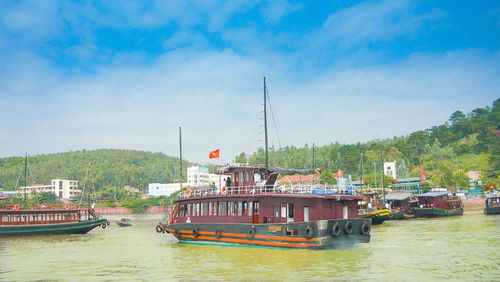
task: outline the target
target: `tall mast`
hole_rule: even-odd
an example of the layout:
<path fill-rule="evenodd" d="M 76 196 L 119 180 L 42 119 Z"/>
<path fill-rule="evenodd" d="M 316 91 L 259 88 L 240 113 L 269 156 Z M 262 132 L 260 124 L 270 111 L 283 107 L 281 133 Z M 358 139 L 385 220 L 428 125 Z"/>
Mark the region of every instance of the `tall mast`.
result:
<path fill-rule="evenodd" d="M 385 192 L 384 177 L 385 179 L 384 171 L 384 167 L 385 167 L 383 159 L 382 150 L 380 149 L 381 162 L 382 166 L 381 164 L 382 170 L 381 169 L 382 173 L 382 182 L 383 194 L 383 198 L 385 202 Z"/>
<path fill-rule="evenodd" d="M 266 79 L 264 76 L 264 121 L 265 141 L 265 179 L 267 179 L 268 175 L 268 140 L 267 123 L 267 119 L 266 100 L 266 96 L 267 90 L 266 83 Z"/>
<path fill-rule="evenodd" d="M 182 142 L 181 127 L 179 127 L 179 139 L 180 155 L 180 192 L 182 189 L 182 173 L 183 169 L 182 168 Z"/>
<path fill-rule="evenodd" d="M 25 172 L 24 179 L 25 185 L 24 190 L 25 202 L 26 208 L 28 208 L 27 195 L 27 161 L 28 163 L 27 151 L 25 154 Z"/>
<path fill-rule="evenodd" d="M 361 151 L 361 164 L 360 175 L 360 179 L 361 183 L 360 184 L 361 190 L 362 192 L 364 182 L 363 181 L 363 154 Z"/>

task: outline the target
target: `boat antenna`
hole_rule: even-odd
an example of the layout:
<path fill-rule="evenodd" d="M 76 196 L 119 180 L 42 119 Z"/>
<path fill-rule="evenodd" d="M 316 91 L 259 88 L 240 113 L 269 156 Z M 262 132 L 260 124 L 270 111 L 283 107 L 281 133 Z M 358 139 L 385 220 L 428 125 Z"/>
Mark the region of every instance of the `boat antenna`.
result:
<path fill-rule="evenodd" d="M 363 178 L 363 152 L 361 152 L 361 157 L 360 164 L 361 162 L 360 177 L 360 192 L 362 192 L 363 186 L 364 185 Z"/>
<path fill-rule="evenodd" d="M 382 183 L 383 195 L 383 199 L 385 203 L 385 192 L 384 177 L 385 179 L 384 174 L 384 166 L 385 166 L 384 164 L 382 152 L 382 148 L 380 147 L 381 166 L 382 168 Z"/>
<path fill-rule="evenodd" d="M 264 90 L 264 121 L 265 141 L 265 178 L 267 181 L 268 173 L 268 140 L 267 123 L 267 119 L 266 100 L 267 89 L 266 82 L 266 77 L 263 78 Z"/>
<path fill-rule="evenodd" d="M 25 169 L 24 173 L 25 171 L 24 179 L 25 185 L 24 190 L 25 202 L 26 208 L 28 208 L 27 195 L 27 168 L 28 156 L 26 151 L 25 156 Z"/>
<path fill-rule="evenodd" d="M 180 155 L 180 191 L 182 191 L 182 169 L 183 171 L 182 166 L 182 142 L 181 127 L 179 127 L 179 139 Z"/>

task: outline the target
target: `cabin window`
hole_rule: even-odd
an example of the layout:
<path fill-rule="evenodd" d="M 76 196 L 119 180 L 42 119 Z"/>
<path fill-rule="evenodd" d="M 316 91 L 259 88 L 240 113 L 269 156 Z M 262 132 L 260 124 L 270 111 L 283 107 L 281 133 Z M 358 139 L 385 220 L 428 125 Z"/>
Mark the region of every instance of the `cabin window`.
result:
<path fill-rule="evenodd" d="M 215 217 L 218 213 L 218 204 L 219 204 L 218 202 L 214 202 L 213 205 L 213 215 L 215 215 Z"/>
<path fill-rule="evenodd" d="M 185 205 L 181 205 L 180 208 L 179 215 L 180 217 L 184 217 L 185 215 Z"/>
<path fill-rule="evenodd" d="M 308 206 L 304 206 L 304 222 L 308 222 L 309 220 L 309 208 Z"/>
<path fill-rule="evenodd" d="M 279 217 L 280 215 L 280 207 L 276 205 L 274 207 L 274 217 Z"/>
<path fill-rule="evenodd" d="M 40 216 L 39 214 L 39 220 L 41 221 L 45 221 L 45 214 L 41 214 Z"/>
<path fill-rule="evenodd" d="M 204 202 L 206 203 L 203 203 L 202 216 L 204 216 L 208 215 L 208 203 Z"/>
<path fill-rule="evenodd" d="M 193 208 L 194 216 L 198 216 L 199 214 L 198 215 L 199 211 L 199 203 L 195 203 L 193 206 Z"/>
<path fill-rule="evenodd" d="M 37 221 L 37 215 L 30 215 L 30 221 Z"/>
<path fill-rule="evenodd" d="M 65 213 L 63 216 L 64 220 L 69 220 L 69 213 Z"/>
<path fill-rule="evenodd" d="M 293 203 L 288 203 L 288 218 L 293 218 Z"/>
<path fill-rule="evenodd" d="M 54 219 L 54 215 L 52 214 L 47 214 L 47 220 L 49 221 L 53 221 Z"/>
<path fill-rule="evenodd" d="M 282 218 L 286 218 L 286 205 L 282 205 L 281 208 L 281 216 Z"/>
<path fill-rule="evenodd" d="M 245 171 L 245 182 L 249 182 L 249 175 L 248 171 Z"/>
<path fill-rule="evenodd" d="M 253 206 L 251 201 L 250 203 L 249 201 L 248 206 L 248 216 L 252 216 L 253 215 L 252 206 Z"/>
<path fill-rule="evenodd" d="M 193 215 L 191 213 L 192 208 L 192 204 L 188 204 L 187 207 L 187 215 L 189 216 Z"/>
<path fill-rule="evenodd" d="M 228 214 L 232 216 L 233 214 L 234 216 L 234 202 L 230 202 L 232 201 L 228 202 Z"/>
<path fill-rule="evenodd" d="M 221 215 L 223 215 L 222 210 L 223 204 L 226 202 L 218 202 L 218 213 L 219 217 Z"/>
<path fill-rule="evenodd" d="M 238 204 L 238 216 L 242 216 L 243 212 L 243 202 L 239 201 Z"/>
<path fill-rule="evenodd" d="M 21 216 L 21 221 L 24 222 L 28 221 L 28 215 L 24 214 Z"/>
<path fill-rule="evenodd" d="M 212 215 L 212 208 L 213 204 L 214 203 L 210 202 L 208 204 L 208 215 Z"/>
<path fill-rule="evenodd" d="M 2 221 L 5 222 L 9 222 L 10 220 L 10 216 L 8 215 L 3 215 L 2 217 Z"/>

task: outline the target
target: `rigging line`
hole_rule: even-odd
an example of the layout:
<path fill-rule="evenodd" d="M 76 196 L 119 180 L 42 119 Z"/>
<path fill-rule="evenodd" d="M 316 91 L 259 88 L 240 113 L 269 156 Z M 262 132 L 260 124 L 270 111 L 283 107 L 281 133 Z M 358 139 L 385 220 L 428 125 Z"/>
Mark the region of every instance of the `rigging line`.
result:
<path fill-rule="evenodd" d="M 281 148 L 281 144 L 278 132 L 277 124 L 276 123 L 275 116 L 273 111 L 271 102 L 268 90 L 266 87 L 266 96 L 268 101 L 271 114 L 273 122 L 274 127 L 276 132 L 275 132 L 278 142 L 279 148 Z"/>
<path fill-rule="evenodd" d="M 15 190 L 17 191 L 19 183 L 20 178 L 22 173 L 22 167 L 20 167 L 19 172 L 19 173 L 16 183 Z"/>

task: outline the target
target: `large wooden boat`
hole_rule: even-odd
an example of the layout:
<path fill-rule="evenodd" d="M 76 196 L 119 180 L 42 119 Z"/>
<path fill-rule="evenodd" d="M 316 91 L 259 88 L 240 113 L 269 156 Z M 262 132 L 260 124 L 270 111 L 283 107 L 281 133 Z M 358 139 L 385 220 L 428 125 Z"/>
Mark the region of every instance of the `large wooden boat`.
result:
<path fill-rule="evenodd" d="M 439 217 L 446 216 L 463 215 L 463 204 L 460 198 L 451 195 L 451 193 L 447 191 L 443 192 L 430 192 L 418 195 L 418 207 L 414 208 L 416 218 L 417 217 Z"/>
<path fill-rule="evenodd" d="M 19 205 L 16 205 L 11 209 L 0 208 L 0 237 L 5 236 L 43 235 L 54 234 L 84 234 L 99 226 L 105 228 L 111 223 L 106 219 L 100 218 L 90 209 L 74 209 L 69 207 L 61 209 L 20 209 Z"/>
<path fill-rule="evenodd" d="M 498 195 L 496 196 L 490 197 L 486 199 L 485 203 L 484 214 L 500 214 L 500 195 Z"/>
<path fill-rule="evenodd" d="M 173 212 L 166 223 L 160 223 L 157 227 L 158 232 L 164 231 L 174 235 L 180 242 L 206 242 L 229 243 L 263 246 L 319 249 L 324 248 L 335 248 L 353 244 L 370 242 L 371 219 L 358 219 L 358 202 L 361 198 L 357 196 L 345 194 L 337 194 L 332 190 L 312 186 L 288 187 L 275 185 L 278 173 L 272 170 L 265 182 L 259 183 L 260 175 L 265 175 L 265 168 L 233 164 L 221 169 L 221 173 L 234 179 L 234 185 L 220 189 L 207 187 L 191 189 L 181 193 Z"/>

